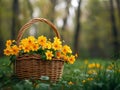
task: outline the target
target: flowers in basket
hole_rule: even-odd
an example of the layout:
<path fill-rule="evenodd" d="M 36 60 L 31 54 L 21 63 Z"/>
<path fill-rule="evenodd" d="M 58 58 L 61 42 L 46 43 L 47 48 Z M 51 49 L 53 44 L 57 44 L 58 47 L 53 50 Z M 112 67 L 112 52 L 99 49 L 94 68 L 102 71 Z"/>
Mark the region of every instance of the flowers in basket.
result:
<path fill-rule="evenodd" d="M 73 55 L 72 52 L 71 48 L 67 45 L 63 45 L 61 40 L 59 38 L 55 37 L 54 36 L 54 40 L 52 42 L 51 40 L 46 38 L 46 37 L 42 35 L 43 36 L 39 36 L 38 38 L 33 37 L 35 36 L 30 36 L 27 38 L 22 39 L 19 44 L 18 46 L 15 40 L 7 40 L 6 43 L 6 48 L 4 50 L 4 54 L 8 56 L 13 56 L 17 57 L 18 55 L 31 54 L 40 54 L 41 58 L 41 59 L 46 60 L 52 60 L 52 58 L 62 59 L 63 60 L 68 63 L 73 64 L 75 61 L 76 55 Z"/>

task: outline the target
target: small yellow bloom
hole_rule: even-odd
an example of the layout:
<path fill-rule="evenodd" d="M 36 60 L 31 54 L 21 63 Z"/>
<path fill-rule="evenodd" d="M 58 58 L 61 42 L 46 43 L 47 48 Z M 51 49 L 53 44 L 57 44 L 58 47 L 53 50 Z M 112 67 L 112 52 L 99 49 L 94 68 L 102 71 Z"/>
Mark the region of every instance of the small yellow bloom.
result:
<path fill-rule="evenodd" d="M 89 69 L 88 74 L 96 74 L 98 73 L 94 70 L 90 70 Z"/>
<path fill-rule="evenodd" d="M 57 43 L 53 43 L 53 45 L 52 46 L 54 50 L 61 50 L 62 46 L 61 44 Z"/>
<path fill-rule="evenodd" d="M 62 57 L 64 61 L 69 62 L 69 58 L 68 60 L 69 57 L 65 55 L 61 55 L 61 57 Z"/>
<path fill-rule="evenodd" d="M 49 41 L 43 46 L 41 47 L 44 49 L 51 49 L 52 45 L 53 44 Z"/>
<path fill-rule="evenodd" d="M 69 63 L 72 64 L 75 62 L 75 56 L 71 55 L 68 59 Z"/>
<path fill-rule="evenodd" d="M 6 42 L 6 46 L 9 47 L 11 46 L 12 42 L 11 40 L 7 40 Z"/>
<path fill-rule="evenodd" d="M 9 46 L 8 48 L 4 49 L 4 54 L 8 56 L 11 55 L 11 48 Z"/>
<path fill-rule="evenodd" d="M 86 81 L 87 80 L 82 80 L 82 83 L 85 83 Z"/>
<path fill-rule="evenodd" d="M 90 69 L 95 67 L 95 63 L 91 63 L 93 64 L 89 64 L 88 67 L 89 69 L 90 67 Z"/>
<path fill-rule="evenodd" d="M 61 58 L 61 52 L 56 52 L 56 54 L 57 58 Z"/>
<path fill-rule="evenodd" d="M 83 62 L 86 64 L 88 64 L 88 60 L 87 59 Z"/>
<path fill-rule="evenodd" d="M 67 83 L 70 85 L 72 85 L 75 84 L 71 81 Z"/>
<path fill-rule="evenodd" d="M 29 53 L 31 49 L 29 45 L 25 45 L 24 47 L 23 45 L 23 49 L 26 54 L 28 52 Z"/>
<path fill-rule="evenodd" d="M 32 51 L 37 51 L 39 49 L 39 45 L 37 44 L 32 44 L 31 47 Z"/>
<path fill-rule="evenodd" d="M 19 47 L 18 49 L 17 45 L 13 45 L 15 46 L 12 46 L 11 50 L 12 50 L 11 54 L 12 52 L 12 55 L 17 55 L 19 52 Z"/>
<path fill-rule="evenodd" d="M 47 40 L 48 39 L 44 36 L 39 36 L 38 39 L 38 44 L 42 46 L 44 46 L 46 44 Z"/>
<path fill-rule="evenodd" d="M 67 55 L 65 54 L 69 53 L 73 53 L 72 52 L 71 48 L 67 45 L 63 46 L 62 49 L 63 54 Z"/>
<path fill-rule="evenodd" d="M 76 59 L 78 56 L 77 52 L 75 55 Z"/>
<path fill-rule="evenodd" d="M 100 68 L 102 66 L 98 63 L 95 64 L 96 68 Z"/>
<path fill-rule="evenodd" d="M 108 70 L 112 70 L 113 68 L 111 65 L 107 67 Z"/>
<path fill-rule="evenodd" d="M 88 81 L 92 81 L 94 79 L 92 78 L 87 78 Z"/>
<path fill-rule="evenodd" d="M 62 44 L 62 43 L 58 37 L 54 37 L 54 42 L 52 43 L 55 43 Z"/>
<path fill-rule="evenodd" d="M 49 51 L 49 50 L 45 53 L 48 60 L 51 60 L 53 56 L 52 51 Z"/>
<path fill-rule="evenodd" d="M 27 44 L 31 45 L 35 43 L 35 39 L 34 36 L 31 36 L 27 38 Z"/>
<path fill-rule="evenodd" d="M 20 45 L 26 45 L 28 41 L 28 40 L 29 39 L 25 38 L 20 41 Z"/>

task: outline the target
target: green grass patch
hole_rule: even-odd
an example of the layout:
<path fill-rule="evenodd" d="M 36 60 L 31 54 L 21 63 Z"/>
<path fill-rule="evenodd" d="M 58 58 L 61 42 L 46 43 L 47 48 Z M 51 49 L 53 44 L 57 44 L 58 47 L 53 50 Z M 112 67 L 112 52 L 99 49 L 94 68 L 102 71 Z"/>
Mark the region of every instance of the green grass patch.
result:
<path fill-rule="evenodd" d="M 120 63 L 119 59 L 118 61 L 102 59 L 85 59 L 87 60 L 78 59 L 75 63 L 71 65 L 69 64 L 65 64 L 64 67 L 63 75 L 60 81 L 56 83 L 52 83 L 37 81 L 34 83 L 29 80 L 22 80 L 14 79 L 14 77 L 13 76 L 11 80 L 10 74 L 11 76 L 13 71 L 9 65 L 9 62 L 10 64 L 9 58 L 3 57 L 5 58 L 0 58 L 0 88 L 4 89 L 8 88 L 12 88 L 14 90 L 120 90 Z"/>

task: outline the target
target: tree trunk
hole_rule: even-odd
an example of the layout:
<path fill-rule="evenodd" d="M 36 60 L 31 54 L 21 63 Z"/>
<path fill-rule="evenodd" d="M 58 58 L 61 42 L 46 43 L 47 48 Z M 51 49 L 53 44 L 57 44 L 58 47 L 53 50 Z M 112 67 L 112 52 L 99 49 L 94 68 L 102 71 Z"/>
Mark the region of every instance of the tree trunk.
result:
<path fill-rule="evenodd" d="M 118 33 L 116 25 L 115 17 L 114 13 L 113 0 L 110 0 L 110 12 L 111 18 L 110 16 L 112 28 L 113 42 L 112 40 L 113 48 L 113 56 L 114 54 L 113 58 L 115 59 L 118 59 L 119 57 L 119 50 L 120 52 L 119 48 L 118 35 Z"/>
<path fill-rule="evenodd" d="M 116 0 L 117 7 L 118 9 L 119 19 L 120 21 L 120 0 Z"/>
<path fill-rule="evenodd" d="M 16 39 L 16 35 L 17 31 L 15 30 L 19 30 L 20 24 L 19 19 L 18 15 L 19 17 L 19 4 L 18 0 L 13 0 L 13 8 L 12 6 L 13 14 L 12 21 L 11 34 L 11 39 Z"/>
<path fill-rule="evenodd" d="M 80 20 L 81 12 L 80 6 L 81 4 L 81 0 L 79 0 L 78 5 L 76 19 L 76 26 L 74 40 L 74 53 L 78 53 L 79 49 L 79 37 L 80 33 L 79 35 L 81 26 L 80 24 Z"/>
<path fill-rule="evenodd" d="M 69 9 L 71 1 L 69 0 L 65 0 L 65 1 L 67 4 L 65 10 L 66 11 L 65 16 L 63 19 L 63 23 L 62 30 L 66 30 L 65 29 L 67 22 L 67 18 L 69 15 Z"/>

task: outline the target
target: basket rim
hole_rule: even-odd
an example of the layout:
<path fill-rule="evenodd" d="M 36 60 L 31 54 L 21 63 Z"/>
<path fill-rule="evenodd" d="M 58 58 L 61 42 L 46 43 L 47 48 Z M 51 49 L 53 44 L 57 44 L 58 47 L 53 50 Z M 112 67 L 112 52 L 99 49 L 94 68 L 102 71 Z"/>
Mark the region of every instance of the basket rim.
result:
<path fill-rule="evenodd" d="M 23 60 L 21 59 L 27 60 L 29 58 L 30 59 L 34 59 L 39 60 L 37 59 L 44 61 L 61 61 L 65 62 L 63 59 L 59 58 L 54 58 L 53 56 L 52 60 L 50 60 L 44 59 L 46 60 L 41 59 L 41 55 L 39 54 L 24 54 L 16 57 L 18 58 L 15 60 Z M 27 58 L 24 58 L 25 57 Z"/>

